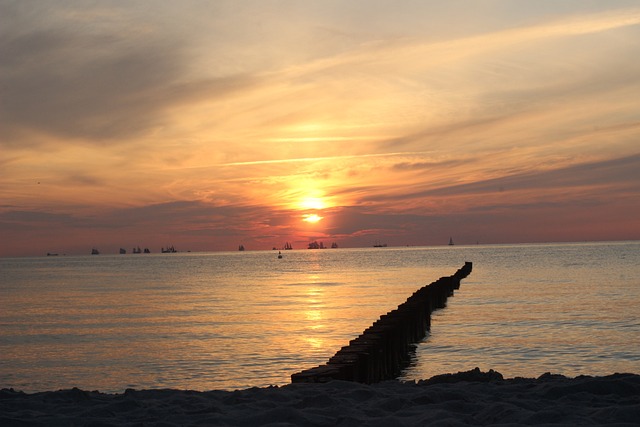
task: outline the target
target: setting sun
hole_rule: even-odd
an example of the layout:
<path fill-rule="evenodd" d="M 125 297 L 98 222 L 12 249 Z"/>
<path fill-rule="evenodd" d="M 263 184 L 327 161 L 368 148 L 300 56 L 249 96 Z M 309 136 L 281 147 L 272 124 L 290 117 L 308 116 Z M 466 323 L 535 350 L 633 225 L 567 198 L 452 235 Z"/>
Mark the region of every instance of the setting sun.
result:
<path fill-rule="evenodd" d="M 303 221 L 311 223 L 316 223 L 323 219 L 324 218 L 316 214 L 308 214 L 303 216 Z"/>

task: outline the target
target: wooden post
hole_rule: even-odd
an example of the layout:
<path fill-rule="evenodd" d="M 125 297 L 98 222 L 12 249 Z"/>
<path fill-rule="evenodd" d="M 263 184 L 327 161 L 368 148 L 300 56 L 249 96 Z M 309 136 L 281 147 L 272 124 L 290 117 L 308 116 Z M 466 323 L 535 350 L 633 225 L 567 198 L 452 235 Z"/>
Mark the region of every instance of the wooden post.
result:
<path fill-rule="evenodd" d="M 467 262 L 451 276 L 443 277 L 416 291 L 398 308 L 383 315 L 359 336 L 349 342 L 348 346 L 343 347 L 325 364 L 290 375 L 292 383 L 320 383 L 335 380 L 343 380 L 370 383 L 396 378 L 405 364 L 409 361 L 411 345 L 423 339 L 430 327 L 432 310 L 445 307 L 447 298 L 454 294 L 454 290 L 459 289 L 461 280 L 467 277 L 472 272 L 472 262 Z"/>

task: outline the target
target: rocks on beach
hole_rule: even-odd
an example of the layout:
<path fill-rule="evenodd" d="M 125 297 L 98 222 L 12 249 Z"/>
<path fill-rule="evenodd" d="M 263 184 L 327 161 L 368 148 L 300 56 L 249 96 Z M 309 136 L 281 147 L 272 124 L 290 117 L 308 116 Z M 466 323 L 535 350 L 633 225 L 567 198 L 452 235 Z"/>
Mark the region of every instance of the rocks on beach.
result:
<path fill-rule="evenodd" d="M 471 371 L 438 376 L 415 383 L 388 381 L 370 385 L 353 382 L 337 381 L 321 384 L 292 384 L 280 387 L 256 388 L 234 391 L 128 390 L 121 394 L 107 394 L 76 389 L 28 394 L 8 389 L 0 390 L 0 426 L 71 425 L 146 425 L 179 426 L 196 425 L 247 426 L 265 425 L 292 426 L 331 426 L 378 425 L 382 426 L 447 425 L 455 426 L 504 424 L 509 425 L 640 425 L 640 375 L 616 374 L 610 376 L 566 378 L 559 375 L 546 374 L 536 379 L 505 379 L 496 371 L 482 372 L 477 368 Z"/>

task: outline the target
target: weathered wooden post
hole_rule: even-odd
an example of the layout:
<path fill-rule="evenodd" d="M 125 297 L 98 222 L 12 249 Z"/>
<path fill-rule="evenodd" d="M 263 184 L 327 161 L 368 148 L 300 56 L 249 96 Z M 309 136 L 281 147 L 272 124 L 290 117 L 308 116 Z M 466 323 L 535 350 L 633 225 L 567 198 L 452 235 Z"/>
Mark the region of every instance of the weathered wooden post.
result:
<path fill-rule="evenodd" d="M 367 383 L 372 383 L 395 378 L 409 359 L 409 351 L 412 344 L 421 340 L 430 328 L 432 310 L 445 307 L 447 298 L 453 295 L 454 291 L 460 287 L 460 281 L 472 272 L 472 262 L 466 262 L 453 276 L 443 277 L 416 291 L 398 308 L 383 315 L 359 336 L 349 342 L 348 346 L 343 347 L 325 364 L 296 373 L 291 376 L 292 383 L 320 383 L 335 380 L 343 380 Z"/>

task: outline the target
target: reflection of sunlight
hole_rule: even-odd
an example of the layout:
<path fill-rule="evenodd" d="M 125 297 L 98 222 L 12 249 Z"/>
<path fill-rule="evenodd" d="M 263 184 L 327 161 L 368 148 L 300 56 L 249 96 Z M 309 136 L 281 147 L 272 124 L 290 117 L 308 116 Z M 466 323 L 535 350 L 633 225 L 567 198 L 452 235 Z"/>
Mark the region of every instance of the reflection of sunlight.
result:
<path fill-rule="evenodd" d="M 313 321 L 317 321 L 321 320 L 323 316 L 322 315 L 320 311 L 315 309 L 313 310 L 307 310 L 305 313 L 307 321 L 308 320 Z M 313 329 L 319 329 L 323 326 L 321 325 L 314 325 L 310 327 Z"/>
<path fill-rule="evenodd" d="M 308 298 L 307 299 L 307 303 L 312 307 L 318 307 L 319 305 L 323 306 L 322 301 L 322 290 L 318 288 L 312 288 L 308 290 L 307 294 Z"/>
<path fill-rule="evenodd" d="M 307 326 L 313 331 L 317 331 L 324 328 L 325 325 L 322 322 L 325 316 L 322 310 L 325 306 L 323 302 L 323 290 L 320 288 L 308 288 L 307 294 L 306 309 L 304 313 L 306 320 L 313 324 Z M 321 344 L 323 340 L 315 337 L 308 337 L 308 341 L 314 346 Z M 317 276 L 309 276 L 313 279 L 317 279 Z"/>
<path fill-rule="evenodd" d="M 324 340 L 320 338 L 316 337 L 306 337 L 305 340 L 310 346 L 317 349 L 324 348 Z"/>

